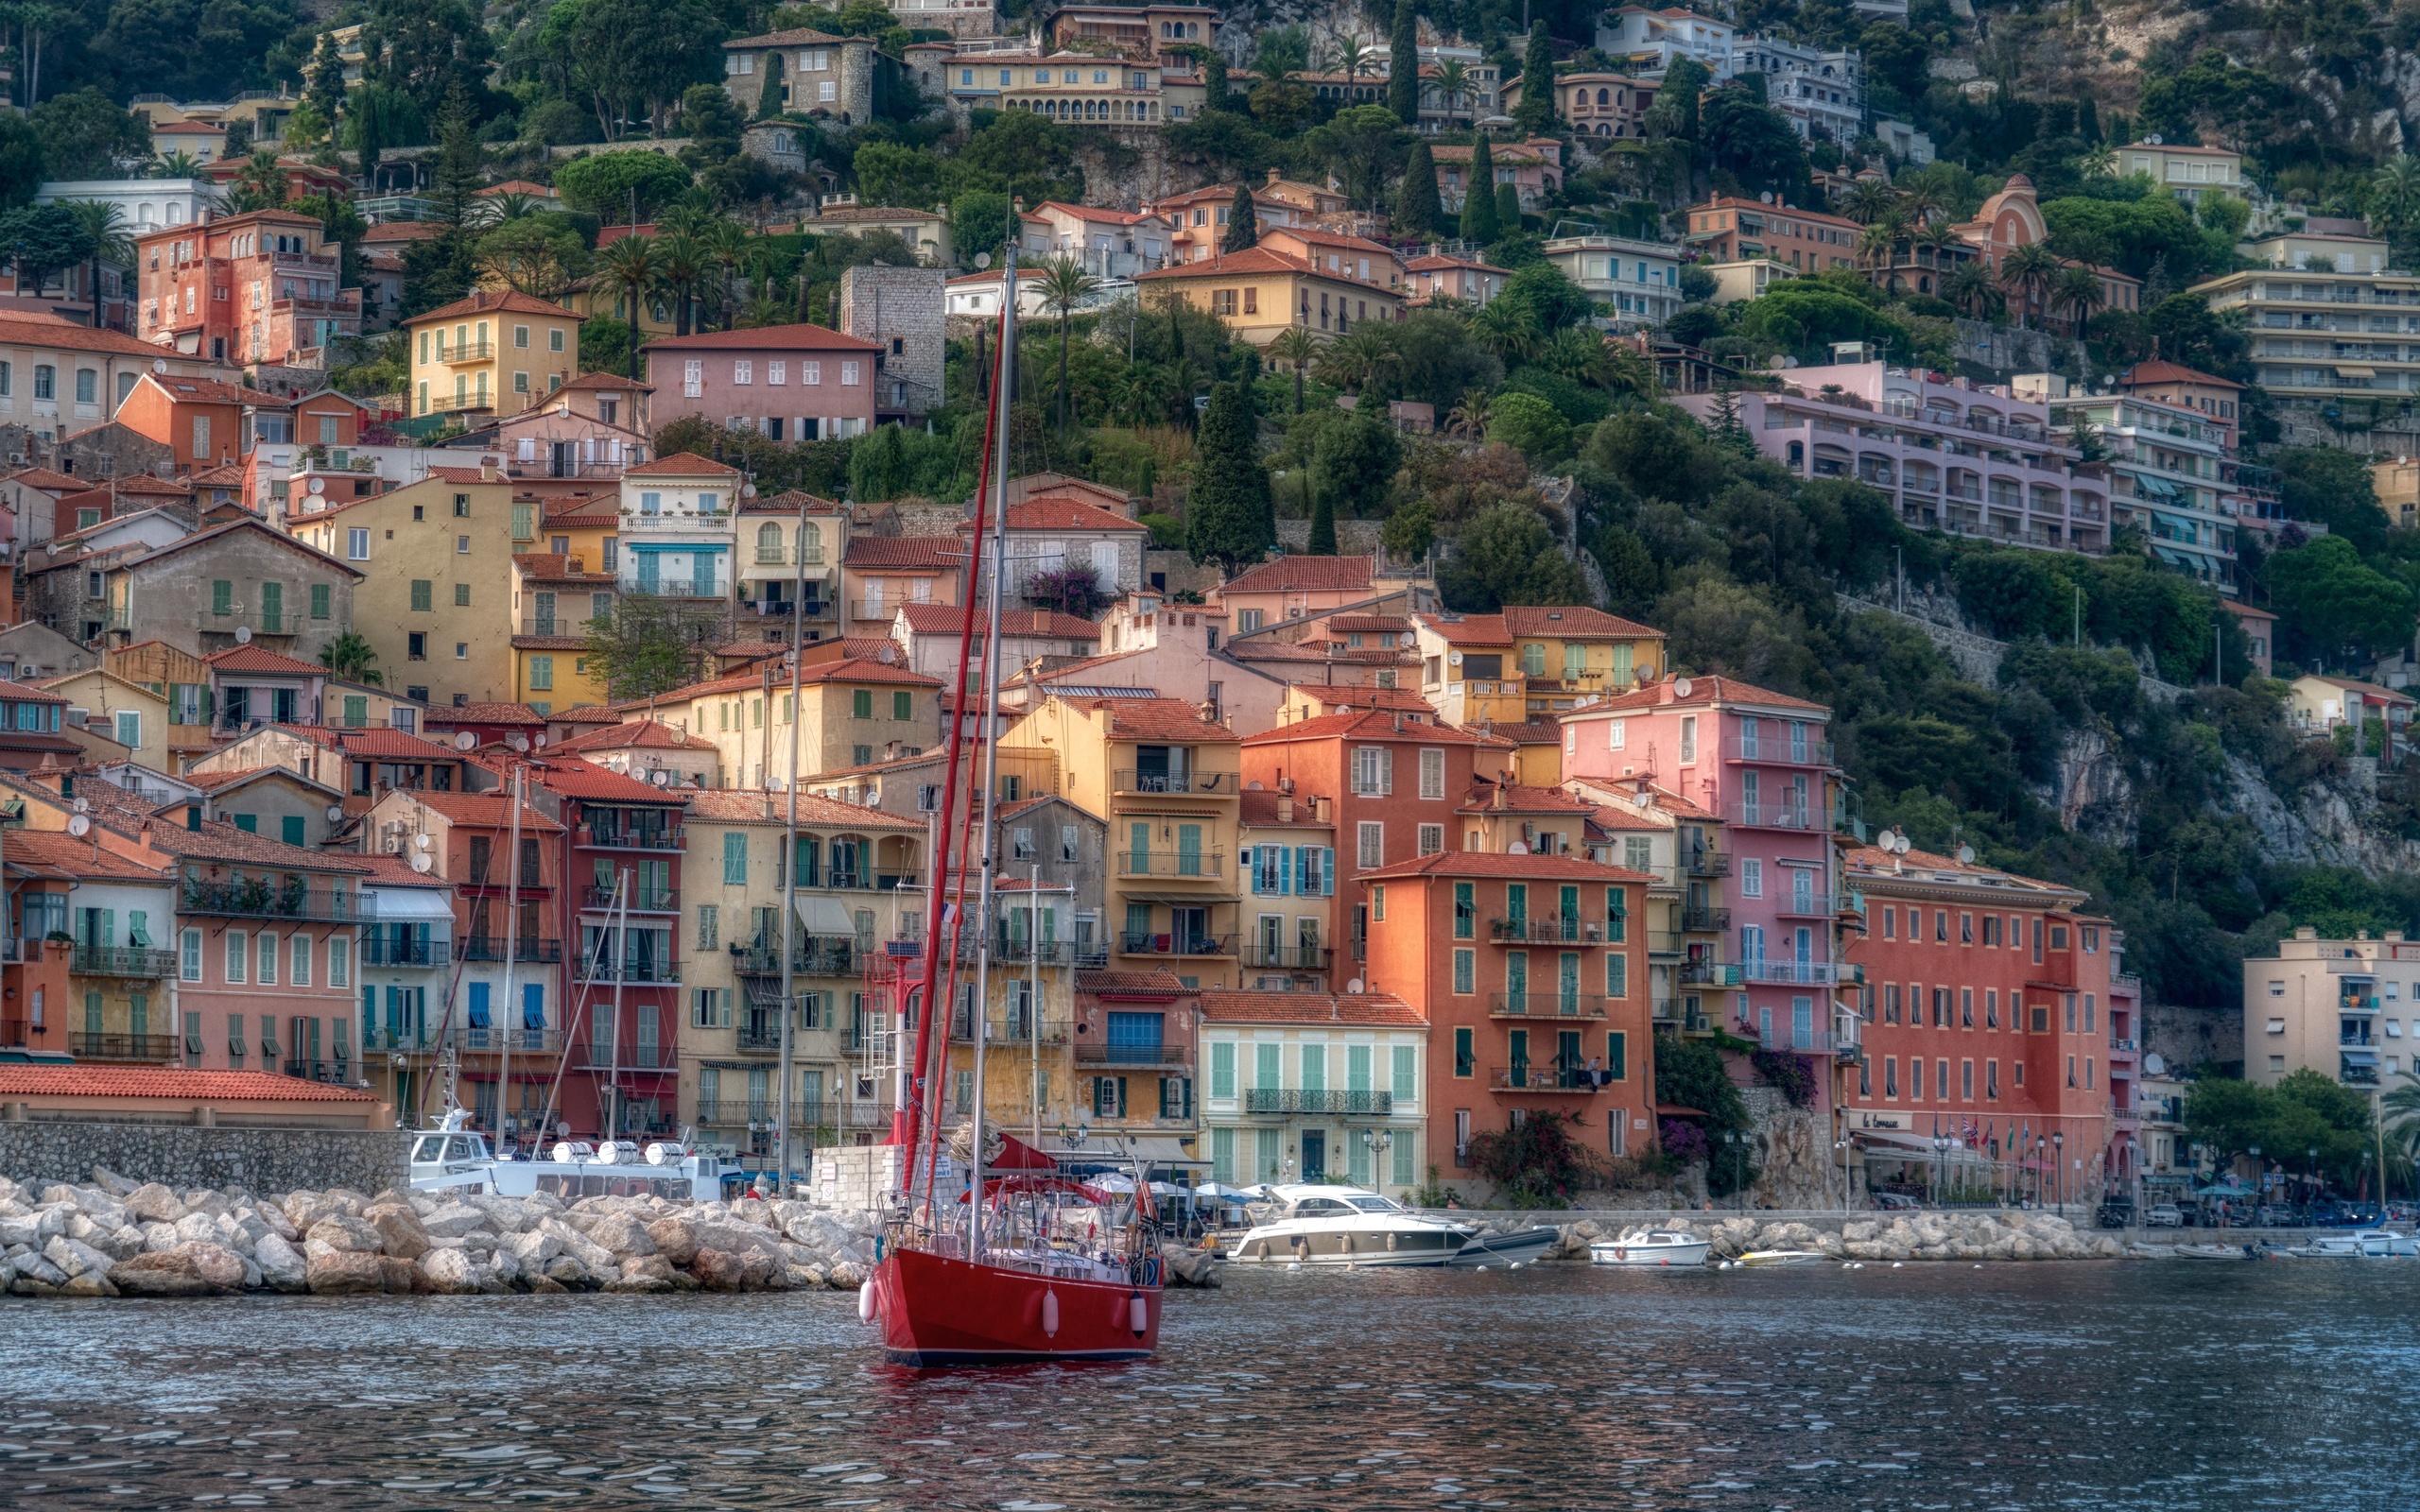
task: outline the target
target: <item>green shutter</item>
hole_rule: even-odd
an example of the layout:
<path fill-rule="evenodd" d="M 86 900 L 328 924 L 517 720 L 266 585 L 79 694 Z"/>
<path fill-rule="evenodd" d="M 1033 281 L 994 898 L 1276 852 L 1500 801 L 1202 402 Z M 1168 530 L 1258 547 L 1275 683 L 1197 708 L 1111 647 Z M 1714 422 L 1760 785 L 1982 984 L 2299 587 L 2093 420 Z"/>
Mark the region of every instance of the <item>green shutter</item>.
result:
<path fill-rule="evenodd" d="M 729 832 L 724 835 L 723 853 L 723 874 L 725 885 L 743 885 L 747 883 L 747 834 L 743 832 Z"/>
<path fill-rule="evenodd" d="M 513 541 L 528 541 L 534 539 L 534 528 L 533 505 L 518 502 L 512 506 L 511 528 Z"/>
<path fill-rule="evenodd" d="M 262 627 L 274 633 L 283 628 L 283 583 L 268 582 L 261 587 Z"/>
<path fill-rule="evenodd" d="M 285 844 L 300 847 L 306 844 L 305 820 L 301 816 L 285 816 L 281 817 L 281 837 Z"/>
<path fill-rule="evenodd" d="M 316 621 L 325 621 L 332 618 L 332 589 L 330 585 L 322 583 L 310 584 L 310 617 Z"/>
<path fill-rule="evenodd" d="M 354 729 L 365 728 L 367 721 L 367 696 L 348 695 L 343 697 L 343 723 L 346 728 Z"/>
<path fill-rule="evenodd" d="M 1231 1041 L 1220 1041 L 1211 1044 L 1212 1078 L 1211 1097 L 1219 1098 L 1233 1098 L 1236 1094 L 1236 1044 Z"/>
<path fill-rule="evenodd" d="M 853 692 L 853 716 L 859 719 L 870 719 L 873 716 L 873 692 L 869 689 L 857 689 Z"/>
<path fill-rule="evenodd" d="M 1617 1080 L 1627 1078 L 1627 1033 L 1616 1031 L 1608 1033 L 1606 1065 L 1611 1076 Z"/>
<path fill-rule="evenodd" d="M 909 720 L 913 718 L 912 695 L 906 691 L 895 691 L 892 696 L 892 719 L 903 721 Z"/>
<path fill-rule="evenodd" d="M 212 605 L 214 613 L 221 615 L 232 613 L 233 608 L 233 583 L 229 580 L 214 580 L 212 586 Z"/>
<path fill-rule="evenodd" d="M 471 603 L 471 585 L 466 582 L 458 582 L 454 585 L 454 602 L 457 607 L 469 607 Z"/>
<path fill-rule="evenodd" d="M 416 612 L 429 612 L 433 610 L 433 590 L 431 580 L 415 579 L 410 581 L 410 609 Z"/>

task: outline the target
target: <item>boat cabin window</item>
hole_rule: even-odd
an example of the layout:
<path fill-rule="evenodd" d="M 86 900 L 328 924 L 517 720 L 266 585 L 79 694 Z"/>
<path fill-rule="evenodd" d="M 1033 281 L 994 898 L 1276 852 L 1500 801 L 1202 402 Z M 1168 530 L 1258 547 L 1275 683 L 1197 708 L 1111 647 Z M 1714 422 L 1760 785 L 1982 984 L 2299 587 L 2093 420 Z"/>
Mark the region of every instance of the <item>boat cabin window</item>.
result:
<path fill-rule="evenodd" d="M 1342 1202 L 1325 1197 L 1310 1197 L 1295 1203 L 1291 1216 L 1301 1217 L 1326 1214 L 1349 1214 L 1353 1210 Z"/>
<path fill-rule="evenodd" d="M 475 1137 L 455 1136 L 447 1141 L 444 1158 L 449 1160 L 470 1160 L 482 1159 L 485 1153 L 481 1141 Z"/>
<path fill-rule="evenodd" d="M 1348 1199 L 1354 1209 L 1367 1212 L 1403 1211 L 1395 1201 L 1375 1195 L 1362 1195 Z"/>
<path fill-rule="evenodd" d="M 434 1163 L 441 1158 L 443 1140 L 438 1136 L 424 1136 L 416 1141 L 410 1159 L 413 1163 Z"/>

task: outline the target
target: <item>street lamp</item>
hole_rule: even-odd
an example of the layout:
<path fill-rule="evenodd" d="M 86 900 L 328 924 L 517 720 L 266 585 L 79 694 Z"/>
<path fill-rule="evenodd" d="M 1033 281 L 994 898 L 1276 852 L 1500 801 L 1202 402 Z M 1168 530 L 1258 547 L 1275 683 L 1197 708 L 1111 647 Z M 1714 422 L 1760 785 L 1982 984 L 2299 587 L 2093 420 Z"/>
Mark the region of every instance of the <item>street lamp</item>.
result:
<path fill-rule="evenodd" d="M 1945 1206 L 1945 1190 L 1947 1184 L 1946 1155 L 1950 1141 L 1936 1130 L 1931 1142 L 1935 1157 L 1933 1198 L 1936 1206 Z"/>
<path fill-rule="evenodd" d="M 1841 1163 L 1843 1183 L 1843 1216 L 1849 1212 L 1851 1200 L 1851 1174 L 1848 1153 L 1851 1147 L 1850 1141 L 1844 1137 L 1836 1142 L 1836 1148 L 1839 1152 Z"/>
<path fill-rule="evenodd" d="M 1369 1155 L 1373 1191 L 1383 1191 L 1384 1178 L 1380 1176 L 1382 1159 L 1392 1146 L 1393 1139 L 1391 1131 L 1374 1131 L 1364 1129 L 1362 1133 L 1362 1141 Z"/>
<path fill-rule="evenodd" d="M 2055 1198 L 2059 1215 L 2064 1218 L 2064 1199 L 2066 1179 L 2064 1166 L 2054 1166 L 2054 1172 L 2059 1177 L 2056 1187 Z M 2063 1159 L 2064 1130 L 2055 1130 L 2049 1135 L 2052 1143 L 2054 1161 Z"/>
<path fill-rule="evenodd" d="M 1744 1212 L 1744 1183 L 1740 1167 L 1738 1152 L 1737 1148 L 1739 1137 L 1737 1131 L 1727 1129 L 1723 1135 L 1725 1145 L 1732 1147 L 1735 1166 L 1735 1196 L 1739 1211 Z"/>
<path fill-rule="evenodd" d="M 2251 1217 L 2257 1219 L 2257 1199 L 2264 1195 L 2266 1191 L 2265 1169 L 2262 1163 L 2262 1148 L 2256 1144 L 2250 1146 L 2248 1152 L 2254 1163 L 2256 1209 Z"/>

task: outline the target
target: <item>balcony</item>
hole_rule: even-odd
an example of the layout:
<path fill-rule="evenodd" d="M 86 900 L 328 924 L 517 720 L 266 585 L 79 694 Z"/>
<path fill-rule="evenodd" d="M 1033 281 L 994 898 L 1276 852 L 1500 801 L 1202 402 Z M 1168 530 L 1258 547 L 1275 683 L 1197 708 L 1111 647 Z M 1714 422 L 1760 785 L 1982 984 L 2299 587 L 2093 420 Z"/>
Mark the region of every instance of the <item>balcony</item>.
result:
<path fill-rule="evenodd" d="M 677 985 L 681 980 L 680 963 L 676 961 L 625 961 L 617 980 L 629 985 Z M 617 979 L 613 962 L 595 962 L 583 957 L 575 968 L 575 979 L 609 987 Z"/>
<path fill-rule="evenodd" d="M 443 1039 L 459 1052 L 525 1055 L 559 1055 L 563 1044 L 560 1029 L 456 1024 Z M 426 1035 L 427 1046 L 433 1049 L 439 1041 L 434 1033 Z"/>
<path fill-rule="evenodd" d="M 1224 856 L 1221 852 L 1150 851 L 1123 849 L 1115 850 L 1119 875 L 1129 877 L 1164 877 L 1210 880 L 1224 876 Z"/>
<path fill-rule="evenodd" d="M 1186 795 L 1231 799 L 1239 792 L 1238 776 L 1234 772 L 1116 770 L 1113 775 L 1113 791 L 1119 795 Z"/>
<path fill-rule="evenodd" d="M 697 511 L 648 511 L 624 508 L 620 513 L 620 528 L 624 534 L 672 531 L 704 532 L 729 537 L 735 516 L 729 510 Z"/>
<path fill-rule="evenodd" d="M 349 1079 L 349 1068 L 346 1062 L 324 1059 L 287 1059 L 281 1068 L 285 1075 L 293 1078 L 323 1083 L 341 1084 Z M 265 1060 L 263 1070 L 270 1070 L 270 1065 Z"/>
<path fill-rule="evenodd" d="M 1496 1018 L 1553 1018 L 1578 1020 L 1602 1020 L 1607 1017 L 1610 999 L 1600 995 L 1574 994 L 1566 995 L 1556 992 L 1497 992 L 1490 995 L 1490 1015 Z"/>
<path fill-rule="evenodd" d="M 1510 918 L 1490 919 L 1490 938 L 1498 943 L 1600 945 L 1606 942 L 1608 929 L 1604 921 L 1581 919 L 1576 918 Z"/>
<path fill-rule="evenodd" d="M 800 1129 L 888 1129 L 892 1120 L 892 1109 L 871 1103 L 793 1102 L 789 1109 L 790 1127 Z M 780 1110 L 772 1097 L 758 1100 L 742 1097 L 700 1100 L 697 1105 L 697 1122 L 701 1126 L 725 1127 L 758 1126 L 770 1129 L 778 1125 Z"/>
<path fill-rule="evenodd" d="M 649 579 L 642 575 L 633 586 L 633 592 L 659 598 L 726 600 L 730 595 L 730 586 L 727 580 L 701 583 L 692 579 Z"/>
<path fill-rule="evenodd" d="M 70 1052 L 78 1060 L 166 1063 L 175 1059 L 179 1048 L 175 1035 L 90 1033 L 73 1032 L 68 1036 Z"/>
<path fill-rule="evenodd" d="M 856 975 L 860 968 L 859 955 L 854 940 L 811 937 L 807 943 L 792 945 L 791 969 L 793 975 L 843 976 Z M 742 975 L 780 977 L 784 970 L 781 947 L 770 944 L 734 944 L 728 947 L 735 971 Z"/>
<path fill-rule="evenodd" d="M 1750 961 L 1737 968 L 1742 980 L 1748 983 L 1811 986 L 1838 986 L 1861 981 L 1861 967 L 1842 963 L 1779 961 Z"/>
<path fill-rule="evenodd" d="M 1854 893 L 1805 893 L 1793 891 L 1776 905 L 1776 916 L 1787 918 L 1830 918 L 1842 913 L 1861 912 L 1861 899 Z"/>
<path fill-rule="evenodd" d="M 175 952 L 133 946 L 121 947 L 79 944 L 74 947 L 70 969 L 73 974 L 123 977 L 157 980 L 175 974 L 177 967 Z"/>
<path fill-rule="evenodd" d="M 1130 1044 L 1080 1042 L 1075 1046 L 1075 1060 L 1080 1065 L 1124 1067 L 1184 1066 L 1192 1064 L 1193 1055 L 1191 1043 L 1147 1043 Z"/>
<path fill-rule="evenodd" d="M 2113 1036 L 2109 1042 L 2111 1050 L 2118 1052 L 2131 1054 L 2138 1052 L 2139 1044 L 2135 1039 Z"/>
<path fill-rule="evenodd" d="M 591 1041 L 577 1045 L 571 1058 L 575 1069 L 601 1072 L 616 1069 L 626 1072 L 671 1072 L 677 1070 L 677 1051 L 674 1046 L 660 1044 L 624 1044 L 617 1048 L 605 1043 Z"/>
<path fill-rule="evenodd" d="M 1736 988 L 1741 984 L 1741 971 L 1737 965 L 1706 960 L 1691 960 L 1683 964 L 1680 980 L 1686 985 Z"/>
<path fill-rule="evenodd" d="M 1685 933 L 1726 933 L 1731 928 L 1731 912 L 1728 908 L 1704 905 L 1685 905 L 1681 911 L 1682 928 Z"/>
<path fill-rule="evenodd" d="M 562 941 L 556 939 L 525 937 L 510 940 L 504 936 L 478 935 L 458 937 L 459 959 L 467 963 L 502 963 L 506 958 L 509 948 L 514 961 L 531 963 L 557 963 L 562 959 Z"/>
<path fill-rule="evenodd" d="M 187 882 L 182 888 L 180 911 L 187 914 L 340 923 L 374 922 L 376 915 L 374 895 L 337 889 L 317 889 L 299 885 L 279 887 L 259 877 L 241 882 Z"/>
<path fill-rule="evenodd" d="M 1766 739 L 1739 736 L 1724 741 L 1724 756 L 1731 761 L 1762 765 L 1827 767 L 1835 765 L 1833 743 L 1827 740 Z"/>
<path fill-rule="evenodd" d="M 1724 823 L 1745 828 L 1773 829 L 1804 832 L 1824 828 L 1823 811 L 1818 805 L 1778 801 L 1754 802 L 1734 799 L 1724 804 L 1721 812 Z"/>
<path fill-rule="evenodd" d="M 777 1011 L 769 1023 L 742 1024 L 736 1029 L 735 1039 L 735 1048 L 741 1052 L 777 1052 L 781 1049 L 782 1032 Z M 794 1040 L 794 1049 L 799 1041 Z"/>
<path fill-rule="evenodd" d="M 1244 946 L 1242 964 L 1248 968 L 1308 971 L 1327 971 L 1332 953 L 1329 947 L 1314 945 L 1275 945 L 1254 942 Z"/>
<path fill-rule="evenodd" d="M 1685 942 L 1681 935 L 1672 932 L 1651 929 L 1646 933 L 1651 956 L 1679 957 L 1685 952 Z"/>
<path fill-rule="evenodd" d="M 360 961 L 366 967 L 395 967 L 444 968 L 452 965 L 451 941 L 446 938 L 397 938 L 373 932 L 362 937 L 359 946 Z"/>
<path fill-rule="evenodd" d="M 656 913 L 679 913 L 678 889 L 633 885 L 630 890 L 628 908 L 634 912 Z M 583 890 L 582 909 L 591 912 L 608 912 L 616 906 L 616 888 L 592 886 Z"/>
<path fill-rule="evenodd" d="M 1590 1095 L 1599 1090 L 1583 1082 L 1582 1069 L 1560 1071 L 1547 1065 L 1530 1064 L 1489 1068 L 1487 1085 L 1494 1091 L 1539 1092 Z"/>
<path fill-rule="evenodd" d="M 1068 1043 L 1072 1033 L 1070 1020 L 1013 1009 L 983 1018 L 981 1024 L 985 1044 L 1011 1049 L 1033 1046 L 1037 1041 L 1042 1045 L 1060 1046 Z M 950 1033 L 954 1042 L 972 1043 L 976 1021 L 963 1008 L 952 1014 Z"/>
<path fill-rule="evenodd" d="M 1710 848 L 1696 848 L 1686 852 L 1683 859 L 1684 866 L 1689 875 L 1703 878 L 1726 878 L 1731 873 L 1731 857 L 1729 853 Z"/>
<path fill-rule="evenodd" d="M 575 844 L 584 849 L 629 850 L 651 851 L 683 850 L 685 844 L 683 827 L 625 829 L 609 826 L 583 825 L 577 828 Z"/>
<path fill-rule="evenodd" d="M 1188 956 L 1204 957 L 1235 955 L 1235 935 L 1177 936 L 1168 934 L 1120 934 L 1120 954 L 1132 955 Z"/>
<path fill-rule="evenodd" d="M 436 351 L 436 362 L 449 365 L 489 360 L 496 354 L 497 349 L 493 343 L 486 341 L 465 341 L 451 345 L 440 344 Z"/>
<path fill-rule="evenodd" d="M 2339 1041 L 2340 1047 L 2354 1048 L 2374 1048 L 2382 1041 L 2378 1039 L 2367 1033 L 2340 1033 Z"/>
<path fill-rule="evenodd" d="M 1658 997 L 1652 999 L 1651 1005 L 1651 1021 L 1656 1024 L 1677 1026 L 1682 1022 L 1682 1007 L 1678 999 L 1671 997 Z"/>
<path fill-rule="evenodd" d="M 2112 994 L 2128 994 L 2139 998 L 2141 991 L 2141 978 L 2137 974 L 2114 972 L 2110 976 L 2110 987 Z"/>
<path fill-rule="evenodd" d="M 1844 1035 L 1814 1030 L 1800 1033 L 1786 1025 L 1777 1027 L 1769 1034 L 1759 1033 L 1747 1024 L 1735 1025 L 1735 1031 L 1758 1042 L 1762 1049 L 1810 1055 L 1831 1055 L 1854 1057 L 1857 1054 L 1859 1041 L 1854 1033 Z"/>
<path fill-rule="evenodd" d="M 1247 1089 L 1245 1092 L 1245 1112 L 1252 1114 L 1279 1115 L 1309 1114 L 1391 1116 L 1393 1108 L 1391 1091 L 1278 1089 Z"/>

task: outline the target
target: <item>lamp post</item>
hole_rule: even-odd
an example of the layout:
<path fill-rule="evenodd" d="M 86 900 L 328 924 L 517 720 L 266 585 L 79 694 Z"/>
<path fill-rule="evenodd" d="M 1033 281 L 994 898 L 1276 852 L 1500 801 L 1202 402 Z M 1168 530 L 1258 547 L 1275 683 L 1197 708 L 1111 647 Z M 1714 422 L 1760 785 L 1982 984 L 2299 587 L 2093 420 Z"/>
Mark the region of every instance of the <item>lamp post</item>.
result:
<path fill-rule="evenodd" d="M 1392 1146 L 1393 1140 L 1391 1132 L 1365 1130 L 1361 1134 L 1362 1142 L 1369 1156 L 1373 1191 L 1382 1191 L 1384 1180 L 1380 1174 L 1382 1159 Z"/>
<path fill-rule="evenodd" d="M 1723 1135 L 1724 1143 L 1732 1150 L 1735 1168 L 1735 1198 L 1739 1211 L 1744 1212 L 1744 1186 L 1740 1178 L 1739 1159 L 1737 1147 L 1739 1136 L 1737 1131 L 1726 1130 Z"/>
<path fill-rule="evenodd" d="M 2256 1144 L 2250 1146 L 2248 1152 L 2254 1162 L 2255 1192 L 2256 1205 L 2252 1218 L 2257 1219 L 2257 1206 L 2266 1190 L 2265 1168 L 2262 1162 L 2262 1148 Z M 2246 1227 L 2253 1226 L 2248 1222 Z"/>
<path fill-rule="evenodd" d="M 2055 1194 L 2058 1214 L 2064 1218 L 2064 1201 L 2066 1179 L 2064 1164 L 2053 1166 L 2056 1179 Z M 2064 1130 L 2055 1130 L 2050 1134 L 2054 1161 L 2063 1160 Z"/>
<path fill-rule="evenodd" d="M 1843 1212 L 1844 1216 L 1850 1211 L 1851 1200 L 1851 1172 L 1848 1155 L 1851 1145 L 1850 1141 L 1844 1137 L 1836 1142 L 1836 1149 L 1840 1152 L 1842 1173 Z"/>
<path fill-rule="evenodd" d="M 2307 1148 L 2307 1156 L 2308 1162 L 2310 1194 L 2309 1205 L 2315 1207 L 2319 1199 L 2321 1183 L 2316 1170 L 2317 1147 L 2313 1145 Z"/>

